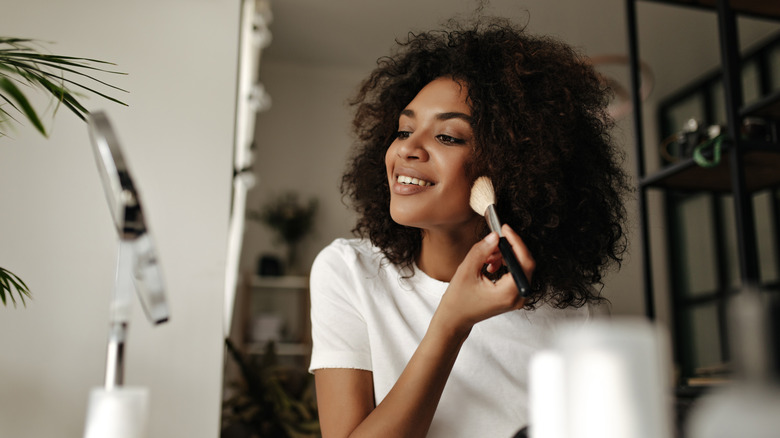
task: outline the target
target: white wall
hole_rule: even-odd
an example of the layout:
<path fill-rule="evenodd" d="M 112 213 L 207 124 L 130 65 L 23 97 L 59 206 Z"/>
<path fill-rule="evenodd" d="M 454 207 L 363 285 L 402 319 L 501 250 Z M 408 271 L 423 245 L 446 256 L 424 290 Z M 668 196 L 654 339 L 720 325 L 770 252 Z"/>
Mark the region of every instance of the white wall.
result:
<path fill-rule="evenodd" d="M 260 79 L 273 100 L 271 109 L 257 116 L 253 170 L 257 177 L 257 185 L 247 196 L 247 210 L 259 210 L 270 198 L 291 190 L 297 192 L 303 201 L 315 196 L 319 201 L 315 227 L 312 234 L 301 242 L 300 266 L 308 267 L 318 252 L 336 237 L 349 237 L 355 221 L 353 213 L 340 201 L 339 185 L 352 142 L 350 131 L 351 119 L 347 101 L 353 94 L 366 72 L 359 69 L 275 62 L 265 58 L 260 67 Z M 255 271 L 258 256 L 266 253 L 284 257 L 286 250 L 275 243 L 268 228 L 258 222 L 248 221 L 243 249 L 242 270 Z"/>
<path fill-rule="evenodd" d="M 30 37 L 57 43 L 48 47 L 52 52 L 110 60 L 129 76 L 106 78 L 131 92 L 120 97 L 130 104 L 127 109 L 93 97 L 85 101 L 89 110 L 106 109 L 116 128 L 141 195 L 165 273 L 171 309 L 171 322 L 151 328 L 137 302 L 128 340 L 126 384 L 147 386 L 152 395 L 151 437 L 213 437 L 218 435 L 222 365 L 222 294 L 230 191 L 239 9 L 239 0 L 71 0 L 63 3 L 44 0 L 12 0 L 3 3 L 0 26 L 5 36 Z M 117 240 L 89 144 L 86 125 L 62 108 L 53 124 L 52 138 L 45 140 L 26 125 L 0 140 L 0 264 L 24 278 L 35 297 L 25 308 L 0 307 L 0 437 L 80 437 L 83 433 L 89 389 L 103 384 L 109 298 L 113 288 Z"/>

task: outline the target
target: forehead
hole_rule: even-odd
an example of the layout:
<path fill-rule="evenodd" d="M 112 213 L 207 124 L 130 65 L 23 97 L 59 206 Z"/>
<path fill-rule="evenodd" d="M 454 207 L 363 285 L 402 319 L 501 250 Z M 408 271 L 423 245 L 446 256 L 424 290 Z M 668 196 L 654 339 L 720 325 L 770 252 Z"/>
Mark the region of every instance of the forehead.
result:
<path fill-rule="evenodd" d="M 461 82 L 456 81 L 450 78 L 437 78 L 424 86 L 406 108 L 414 110 L 418 107 L 425 107 L 442 112 L 458 112 L 469 115 L 471 114 L 471 109 L 467 103 L 468 93 L 467 87 Z"/>

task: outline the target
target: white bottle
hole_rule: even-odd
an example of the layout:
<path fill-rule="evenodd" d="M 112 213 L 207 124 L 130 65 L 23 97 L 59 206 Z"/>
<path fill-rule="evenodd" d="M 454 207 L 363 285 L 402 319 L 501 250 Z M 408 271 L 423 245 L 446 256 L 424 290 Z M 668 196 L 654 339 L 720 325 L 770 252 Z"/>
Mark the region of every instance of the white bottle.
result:
<path fill-rule="evenodd" d="M 737 368 L 734 382 L 725 387 L 717 389 L 700 399 L 692 410 L 687 425 L 687 437 L 692 438 L 780 438 L 780 386 L 771 365 L 773 361 L 768 322 L 768 307 L 759 291 L 752 289 L 746 289 L 733 299 L 730 304 L 729 334 L 733 353 L 732 358 Z"/>

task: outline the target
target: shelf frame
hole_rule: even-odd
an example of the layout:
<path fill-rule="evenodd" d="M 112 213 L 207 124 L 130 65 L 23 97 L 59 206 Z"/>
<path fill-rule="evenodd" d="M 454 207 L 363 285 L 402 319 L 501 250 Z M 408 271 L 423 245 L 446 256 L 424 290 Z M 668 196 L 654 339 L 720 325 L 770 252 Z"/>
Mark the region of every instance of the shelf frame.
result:
<path fill-rule="evenodd" d="M 754 215 L 751 200 L 745 183 L 744 150 L 740 129 L 741 123 L 739 111 L 744 103 L 741 82 L 741 60 L 739 52 L 736 15 L 726 0 L 717 0 L 717 14 L 726 106 L 728 135 L 732 142 L 733 149 L 730 155 L 732 191 L 734 195 L 737 244 L 742 287 L 759 284 L 758 256 Z"/>
<path fill-rule="evenodd" d="M 301 290 L 308 289 L 309 285 L 309 278 L 306 276 L 251 276 L 250 285 L 253 288 L 282 289 Z"/>
<path fill-rule="evenodd" d="M 780 2 L 775 2 L 771 0 L 732 0 L 728 6 L 733 11 L 741 15 L 760 18 L 768 18 L 780 19 Z M 718 10 L 720 0 L 644 0 L 654 3 L 660 3 L 675 6 L 679 6 L 712 11 Z"/>
<path fill-rule="evenodd" d="M 644 128 L 640 95 L 640 72 L 636 4 L 639 0 L 625 0 L 632 102 L 634 113 L 634 136 L 637 173 L 638 218 L 641 243 L 645 314 L 651 320 L 656 317 L 647 197 L 650 189 L 733 194 L 739 273 L 742 286 L 758 285 L 760 281 L 758 251 L 752 195 L 757 190 L 780 187 L 780 144 L 744 139 L 740 133 L 743 118 L 755 116 L 772 119 L 768 124 L 772 140 L 777 142 L 780 110 L 780 92 L 771 94 L 744 108 L 741 79 L 741 68 L 743 60 L 740 56 L 737 29 L 737 14 L 767 17 L 780 20 L 780 2 L 765 2 L 754 0 L 640 0 L 645 2 L 663 3 L 672 6 L 690 6 L 706 9 L 716 14 L 727 120 L 726 125 L 728 142 L 724 142 L 720 164 L 712 168 L 701 168 L 692 158 L 685 159 L 648 174 L 645 162 Z M 671 317 L 672 332 L 676 332 L 686 323 L 680 315 L 690 307 L 677 308 L 678 298 L 673 285 L 669 291 L 673 307 Z M 677 332 L 675 338 L 674 349 L 675 358 L 684 362 L 687 354 Z M 727 331 L 726 318 L 720 314 L 718 330 L 723 340 Z M 714 299 L 724 306 L 727 291 L 719 291 Z M 765 170 L 762 174 L 746 173 L 746 165 Z M 722 344 L 722 355 L 728 356 L 728 344 Z M 666 261 L 673 263 L 674 254 L 670 254 Z M 670 196 L 664 196 L 668 209 Z M 672 268 L 670 278 L 676 277 Z M 667 227 L 670 218 L 667 210 Z"/>
<path fill-rule="evenodd" d="M 636 168 L 638 177 L 640 181 L 646 176 L 646 165 L 644 155 L 644 136 L 642 106 L 642 101 L 640 92 L 641 82 L 641 74 L 638 42 L 636 0 L 626 0 L 626 15 L 629 52 L 629 71 L 632 100 Z M 642 276 L 644 288 L 643 295 L 644 299 L 645 315 L 651 320 L 656 319 L 655 302 L 653 292 L 654 285 L 653 281 L 651 261 L 649 227 L 647 223 L 647 195 L 646 186 L 640 184 L 637 199 L 638 217 L 642 255 Z"/>

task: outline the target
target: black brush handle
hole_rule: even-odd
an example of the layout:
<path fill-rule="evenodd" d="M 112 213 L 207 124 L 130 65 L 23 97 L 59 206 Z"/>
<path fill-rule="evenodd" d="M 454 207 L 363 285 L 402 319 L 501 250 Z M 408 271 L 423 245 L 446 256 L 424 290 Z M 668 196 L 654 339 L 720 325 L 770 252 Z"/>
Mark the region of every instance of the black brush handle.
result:
<path fill-rule="evenodd" d="M 530 292 L 530 286 L 522 268 L 517 259 L 511 245 L 505 237 L 500 237 L 498 245 L 504 261 L 508 268 L 517 286 L 520 297 L 527 297 Z"/>

